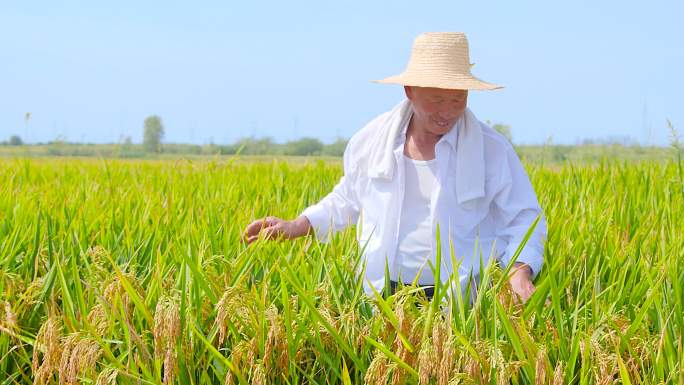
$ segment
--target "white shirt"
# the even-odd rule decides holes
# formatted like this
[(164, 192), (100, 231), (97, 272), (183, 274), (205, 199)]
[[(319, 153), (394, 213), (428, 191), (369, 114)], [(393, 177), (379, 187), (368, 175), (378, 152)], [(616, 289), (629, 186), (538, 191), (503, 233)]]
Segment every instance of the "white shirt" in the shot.
[(394, 275), (390, 278), (395, 281), (412, 282), (419, 276), (417, 283), (421, 285), (434, 285), (434, 275), (431, 267), (428, 262), (432, 253), (432, 244), (431, 239), (433, 231), (431, 227), (432, 221), (430, 209), (432, 191), (436, 182), (437, 166), (436, 159), (428, 160), (415, 160), (404, 155), (403, 159), (405, 167), (405, 192), (401, 210), (399, 233)]
[[(436, 251), (441, 251), (440, 277), (441, 283), (460, 281), (461, 287), (465, 288), (470, 275), (479, 276), (480, 264), (486, 266), (491, 258), (496, 258), (506, 267), (524, 242), (526, 235), (533, 224), (539, 220), (515, 260), (530, 266), (535, 277), (543, 265), (543, 243), (546, 233), (546, 222), (529, 179), (517, 155), (507, 139), (484, 123), (479, 122), (482, 131), (484, 194), (460, 203), (457, 197), (456, 179), (453, 170), (457, 169), (457, 131), (456, 126), (442, 136), (434, 148), (438, 172), (430, 203), (433, 225), (430, 240), (432, 244), (431, 262), (436, 265)], [(372, 147), (376, 137), (384, 132), (376, 125), (381, 122), (380, 115), (352, 137), (348, 143), (343, 156), (344, 174), (333, 190), (319, 202), (305, 209), (301, 214), (308, 218), (318, 239), (326, 243), (332, 234), (352, 224), (357, 224), (357, 238), (363, 254), (364, 289), (369, 296), (373, 294), (372, 287), (379, 291), (384, 287), (386, 267), (391, 276), (396, 276), (395, 260), (399, 237), (401, 212), (404, 199), (406, 172), (402, 159), (406, 130), (405, 125), (393, 144), (394, 166), (395, 170), (390, 179), (369, 176)], [(439, 225), (440, 248), (436, 242), (436, 229)]]

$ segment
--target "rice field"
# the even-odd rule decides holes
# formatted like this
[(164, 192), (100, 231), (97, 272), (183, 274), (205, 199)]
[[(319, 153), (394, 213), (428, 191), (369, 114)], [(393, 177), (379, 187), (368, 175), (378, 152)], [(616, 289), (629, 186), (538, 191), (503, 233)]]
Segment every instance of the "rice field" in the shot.
[(535, 282), (538, 291), (524, 306), (512, 300), (505, 273), (494, 263), (489, 264), (474, 302), (454, 296), (442, 307), (408, 287), (392, 295), (367, 297), (355, 272), (361, 260), (353, 228), (337, 234), (331, 244), (320, 244), (311, 237), (289, 242), (260, 242), (247, 246), (239, 241), (245, 225), (266, 214), (291, 218), (326, 194), (341, 175), (340, 163), (316, 161), (295, 164), (281, 161), (248, 162), (229, 160), (87, 160), (46, 158), (42, 159), (0, 159), (0, 384), (570, 384), (684, 384), (684, 177), (682, 161), (638, 162), (603, 161), (582, 165), (526, 165), (549, 225), (544, 268)]

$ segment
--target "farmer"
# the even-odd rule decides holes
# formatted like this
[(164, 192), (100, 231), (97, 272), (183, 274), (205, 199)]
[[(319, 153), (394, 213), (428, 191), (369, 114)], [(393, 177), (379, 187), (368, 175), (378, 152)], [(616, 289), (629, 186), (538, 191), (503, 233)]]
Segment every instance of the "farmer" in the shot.
[[(418, 283), (430, 298), (435, 280), (437, 248), (441, 247), (440, 279), (444, 283), (460, 280), (462, 289), (475, 283), (469, 277), (479, 277), (480, 265), (486, 266), (492, 256), (506, 268), (531, 227), (532, 232), (510, 271), (509, 281), (512, 291), (525, 302), (535, 290), (532, 281), (543, 265), (543, 240), (546, 230), (546, 224), (531, 183), (513, 148), (506, 138), (479, 120), (467, 107), (468, 90), (494, 90), (502, 87), (480, 80), (471, 74), (467, 39), (463, 33), (424, 33), (416, 38), (407, 68), (403, 73), (377, 82), (403, 85), (406, 98), (391, 110), (376, 117), (349, 140), (343, 156), (344, 175), (330, 193), (319, 202), (307, 208), (295, 219), (287, 221), (276, 217), (267, 217), (251, 222), (244, 232), (248, 244), (258, 239), (291, 239), (313, 233), (320, 241), (327, 242), (332, 234), (356, 222), (359, 245), (363, 247), (365, 267), (364, 288), (368, 294), (373, 294), (372, 286), (379, 292), (384, 288), (387, 269), (392, 289), (396, 289), (397, 282)], [(441, 244), (437, 245), (437, 230)]]

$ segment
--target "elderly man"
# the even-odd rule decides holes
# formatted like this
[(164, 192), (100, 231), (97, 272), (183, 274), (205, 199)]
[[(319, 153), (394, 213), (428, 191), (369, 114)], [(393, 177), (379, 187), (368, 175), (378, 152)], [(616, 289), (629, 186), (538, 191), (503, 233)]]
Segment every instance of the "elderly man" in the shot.
[[(351, 138), (344, 153), (344, 175), (332, 191), (318, 203), (305, 209), (298, 218), (288, 221), (273, 217), (262, 218), (247, 226), (245, 237), (250, 243), (259, 238), (294, 238), (313, 233), (322, 241), (327, 241), (332, 233), (357, 222), (358, 240), (364, 251), (365, 270), (364, 285), (367, 293), (382, 290), (388, 277), (394, 287), (401, 281), (429, 287), (439, 278), (445, 284), (451, 277), (460, 280), (462, 287), (466, 287), (468, 279), (479, 275), (481, 259), (486, 264), (491, 257), (497, 258), (506, 268), (521, 247), (509, 279), (513, 291), (525, 302), (534, 291), (533, 280), (543, 265), (543, 241), (546, 225), (531, 183), (510, 143), (500, 134), (478, 120), (467, 107), (468, 90), (495, 90), (500, 87), (483, 81), (471, 75), (467, 40), (463, 33), (425, 33), (416, 38), (408, 65), (404, 73), (376, 82), (402, 84), (407, 98), (393, 109), (377, 117)], [(438, 248), (442, 256), (439, 270), (435, 265)], [(528, 229), (532, 229), (528, 241), (524, 242)]]

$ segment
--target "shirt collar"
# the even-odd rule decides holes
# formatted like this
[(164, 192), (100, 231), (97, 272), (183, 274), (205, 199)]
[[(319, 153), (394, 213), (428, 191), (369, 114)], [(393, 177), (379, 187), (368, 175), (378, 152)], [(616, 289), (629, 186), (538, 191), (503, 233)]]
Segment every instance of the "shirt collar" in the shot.
[(457, 145), (458, 132), (463, 129), (464, 121), (464, 114), (462, 114), (449, 131), (441, 137), (438, 143), (443, 141), (449, 144), (454, 152), (456, 151)]

